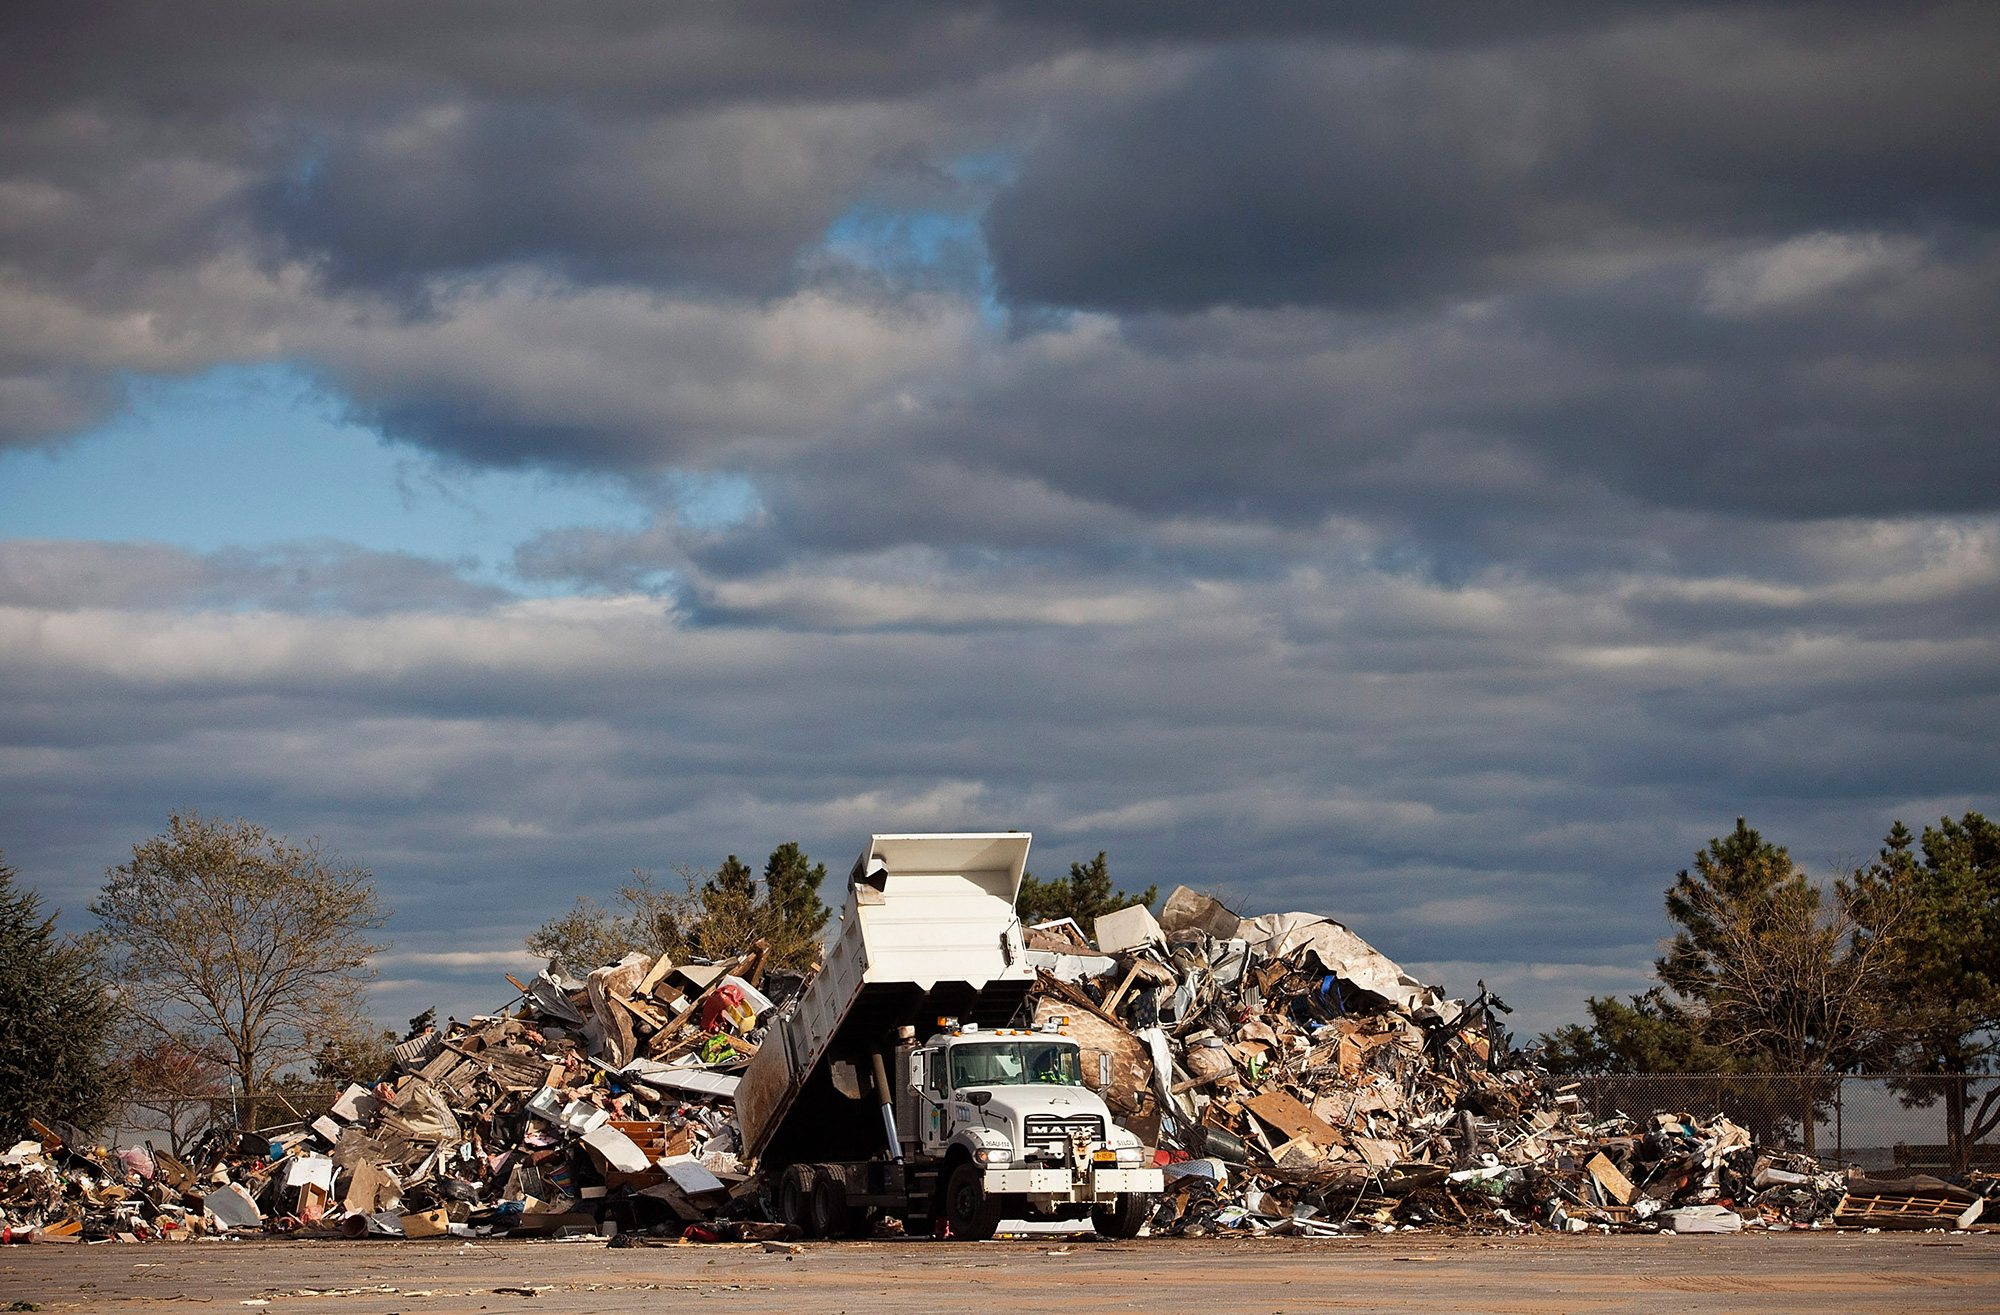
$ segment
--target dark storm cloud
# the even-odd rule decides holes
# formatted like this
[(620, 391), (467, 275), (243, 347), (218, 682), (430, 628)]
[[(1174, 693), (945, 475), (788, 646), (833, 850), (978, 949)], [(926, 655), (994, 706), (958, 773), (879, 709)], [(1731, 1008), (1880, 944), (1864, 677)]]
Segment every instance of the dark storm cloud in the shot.
[(720, 111), (695, 117), (617, 121), (541, 106), (475, 104), (421, 109), (400, 121), (299, 147), (293, 175), (264, 184), (253, 210), (290, 250), (320, 260), (334, 286), (419, 286), (427, 276), (530, 260), (582, 279), (695, 285), (762, 293), (782, 291), (801, 252), (816, 244), (854, 196), (870, 190), (934, 204), (964, 205), (964, 189), (926, 160), (917, 124), (901, 154), (885, 145), (882, 116), (772, 107)]
[(1371, 306), (1454, 293), (1466, 296), (1549, 277), (1561, 263), (1642, 245), (1852, 228), (1990, 225), (2000, 216), (2000, 147), (1982, 125), (2000, 118), (2000, 91), (1987, 73), (2000, 42), (2000, 19), (1982, 5), (1927, 12), (1881, 11), (1873, 24), (1832, 25), (1744, 13), (1672, 16), (1572, 38), (1445, 53), (1349, 46), (1249, 45), (1223, 49), (1133, 95), (1104, 97), (1051, 124), (988, 216), (1002, 286), (1024, 300), (1122, 310), (1317, 303)]
[(187, 0), (167, 7), (143, 0), (25, 0), (8, 8), (4, 101), (19, 105), (123, 101), (181, 115), (284, 103), (373, 99), (446, 84), (481, 94), (578, 99), (626, 98), (660, 106), (767, 96), (872, 95), (962, 79), (1025, 59), (1078, 47), (1208, 43), (1249, 38), (1327, 38), (1448, 48), (1602, 28), (1641, 14), (1803, 10), (1825, 17), (1870, 7), (1826, 2), (1665, 6), (1628, 0), (1554, 0), (1505, 6), (1458, 0), (1392, 5), (1300, 3), (1229, 7), (1198, 3), (1064, 3), (1060, 0), (775, 3), (767, 0), (662, 6), (633, 0), (556, 7), (531, 0), (440, 0), (417, 8), (390, 0), (301, 0), (279, 7), (238, 0)]
[(764, 95), (872, 94), (964, 75), (1020, 55), (1024, 47), (997, 37), (988, 5), (695, 3), (668, 7), (632, 0), (555, 7), (530, 0), (448, 0), (416, 7), (387, 0), (302, 0), (281, 8), (236, 0), (197, 0), (166, 6), (135, 0), (28, 3), (9, 7), (8, 102), (43, 106), (78, 100), (130, 103), (191, 114), (300, 103), (357, 104), (444, 87), (527, 98), (628, 99), (664, 106)]
[[(2000, 243), (1928, 244), (1816, 235), (1714, 262), (1678, 262), (1586, 286), (1517, 293), (1473, 308), (1381, 315), (1299, 310), (1143, 318), (1013, 343), (1005, 369), (984, 371), (904, 412), (869, 418), (870, 431), (904, 436), (893, 450), (938, 452), (998, 480), (1030, 476), (1055, 495), (1148, 515), (1260, 517), (1296, 527), (1333, 515), (1360, 516), (1476, 559), (1519, 558), (1524, 542), (1598, 517), (1617, 535), (1632, 504), (1793, 518), (1989, 510), (1999, 488)], [(840, 502), (843, 533), (898, 533), (926, 516), (860, 515), (853, 500)]]

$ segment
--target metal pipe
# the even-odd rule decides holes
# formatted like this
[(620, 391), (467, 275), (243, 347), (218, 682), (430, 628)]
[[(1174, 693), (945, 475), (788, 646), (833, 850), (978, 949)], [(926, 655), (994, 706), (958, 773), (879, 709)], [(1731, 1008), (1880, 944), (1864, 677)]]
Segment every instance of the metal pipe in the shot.
[(900, 1165), (904, 1160), (893, 1109), (893, 1100), (882, 1053), (878, 1050), (871, 1052), (870, 1058), (888, 1144), (892, 1161)]

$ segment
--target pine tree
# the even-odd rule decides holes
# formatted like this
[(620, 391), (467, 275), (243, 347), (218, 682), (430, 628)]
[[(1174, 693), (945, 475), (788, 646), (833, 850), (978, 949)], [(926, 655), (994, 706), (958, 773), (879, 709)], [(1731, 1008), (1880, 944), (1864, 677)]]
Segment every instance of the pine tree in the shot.
[[(1913, 1073), (1958, 1074), (1978, 1072), (1990, 1066), (2000, 1045), (1995, 1033), (2000, 1027), (2000, 824), (1970, 811), (1957, 822), (1948, 817), (1923, 831), (1919, 860), (1910, 831), (1899, 819), (1892, 827), (1875, 862), (1843, 884), (1842, 895), (1854, 906), (1865, 937), (1895, 941), (1882, 988), (1888, 1004), (1885, 1029), (1893, 1067)], [(1965, 1081), (1917, 1078), (1892, 1082), (1906, 1106), (1928, 1107), (1942, 1101), (1946, 1107), (1946, 1131), (1955, 1169), (1964, 1168), (1967, 1148), (2000, 1124), (2000, 1097), (1990, 1097), (1973, 1109)]]
[(786, 842), (773, 851), (765, 865), (766, 901), (778, 913), (786, 927), (796, 933), (814, 938), (820, 936), (832, 912), (822, 901), (818, 892), (828, 872), (824, 864), (811, 864), (796, 842)]
[(727, 855), (724, 863), (717, 869), (706, 885), (707, 890), (720, 896), (749, 899), (754, 897), (754, 872), (733, 854)]
[(104, 963), (90, 944), (56, 934), (53, 916), (44, 918), (38, 892), (16, 888), (17, 872), (0, 859), (0, 1019), (0, 1143), (9, 1145), (29, 1134), (28, 1118), (65, 1121), (88, 1131), (97, 1128), (116, 1106), (121, 1094), (109, 1063), (116, 1013)]
[(1654, 969), (1662, 985), (1623, 1004), (1614, 998), (1590, 999), (1591, 1027), (1565, 1027), (1541, 1038), (1550, 1067), (1569, 1072), (1726, 1071), (1837, 1072), (1863, 1062), (1878, 1044), (1882, 973), (1893, 954), (1889, 938), (1870, 940), (1845, 896), (1829, 901), (1783, 848), (1768, 842), (1741, 817), (1730, 836), (1712, 839), (1666, 892), (1665, 905), (1678, 930)]
[(817, 894), (826, 874), (825, 864), (813, 864), (794, 841), (773, 850), (761, 879), (733, 853), (713, 872), (683, 865), (677, 869), (685, 881), (685, 893), (661, 888), (647, 871), (634, 870), (633, 881), (616, 892), (628, 912), (621, 915), (580, 896), (570, 913), (545, 923), (525, 941), (530, 949), (553, 959), (578, 976), (634, 950), (684, 961), (692, 957), (720, 959), (746, 952), (760, 941), (766, 944), (768, 966), (807, 969), (819, 960), (821, 936), (831, 915)]
[(1617, 997), (1591, 997), (1585, 1004), (1591, 1019), (1590, 1025), (1568, 1024), (1542, 1036), (1543, 1064), (1553, 1072), (1567, 1074), (1675, 1073), (1748, 1071), (1759, 1067), (1754, 1053), (1742, 1053), (1705, 1041), (1702, 1020), (1657, 986), (1622, 1003)]
[(1720, 955), (1725, 954), (1733, 926), (1746, 922), (1755, 924), (1768, 918), (1786, 888), (1807, 886), (1786, 848), (1768, 843), (1740, 817), (1729, 837), (1712, 839), (1707, 848), (1696, 855), (1693, 871), (1683, 869), (1665, 895), (1666, 912), (1679, 926), (1666, 955), (1654, 963), (1658, 977), (1673, 992), (1705, 1006), (1711, 1001)]
[(1071, 917), (1088, 932), (1094, 919), (1100, 915), (1138, 904), (1150, 906), (1158, 896), (1157, 883), (1135, 897), (1121, 890), (1113, 891), (1106, 851), (1101, 850), (1089, 864), (1072, 862), (1068, 878), (1043, 882), (1029, 873), (1024, 874), (1016, 902), (1017, 914), (1025, 925)]

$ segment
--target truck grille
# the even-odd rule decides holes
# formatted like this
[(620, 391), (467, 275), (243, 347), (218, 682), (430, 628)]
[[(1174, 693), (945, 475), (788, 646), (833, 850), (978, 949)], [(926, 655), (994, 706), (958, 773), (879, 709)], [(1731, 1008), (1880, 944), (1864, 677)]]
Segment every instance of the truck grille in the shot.
[(1093, 1142), (1101, 1142), (1104, 1138), (1103, 1120), (1097, 1115), (1078, 1116), (1065, 1119), (1047, 1115), (1027, 1117), (1024, 1127), (1024, 1139), (1030, 1151), (1061, 1152), (1075, 1136), (1082, 1136)]

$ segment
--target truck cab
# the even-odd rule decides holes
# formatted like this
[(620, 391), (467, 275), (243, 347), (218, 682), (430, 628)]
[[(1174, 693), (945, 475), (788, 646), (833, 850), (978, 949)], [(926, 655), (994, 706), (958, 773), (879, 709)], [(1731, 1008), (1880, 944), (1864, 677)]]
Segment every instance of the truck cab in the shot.
[(1091, 1218), (1101, 1232), (1123, 1237), (1135, 1233), (1163, 1179), (1137, 1136), (1114, 1124), (1103, 1100), (1085, 1084), (1080, 1047), (1057, 1020), (1035, 1029), (986, 1029), (941, 1018), (939, 1031), (907, 1052), (909, 1099), (905, 1103), (924, 1156), (946, 1163), (944, 1213), (958, 1236), (987, 1236), (1002, 1217)]

